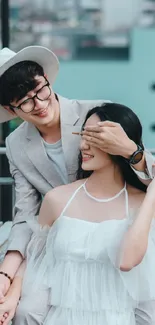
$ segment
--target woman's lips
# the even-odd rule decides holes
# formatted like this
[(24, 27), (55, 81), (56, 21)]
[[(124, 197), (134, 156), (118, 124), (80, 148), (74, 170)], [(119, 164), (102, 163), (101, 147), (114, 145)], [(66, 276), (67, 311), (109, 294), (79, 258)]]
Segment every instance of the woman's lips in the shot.
[(85, 162), (90, 160), (91, 159), (95, 157), (91, 155), (85, 155), (87, 156), (82, 156), (82, 161)]

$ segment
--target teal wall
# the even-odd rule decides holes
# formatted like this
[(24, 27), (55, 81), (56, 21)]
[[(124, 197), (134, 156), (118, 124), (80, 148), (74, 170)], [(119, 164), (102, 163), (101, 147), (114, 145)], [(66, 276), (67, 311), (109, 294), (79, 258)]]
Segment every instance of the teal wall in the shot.
[(144, 128), (144, 142), (147, 147), (151, 148), (155, 148), (155, 133), (152, 132), (150, 128), (151, 123), (155, 122), (155, 92), (151, 91), (150, 87), (153, 82), (155, 82), (155, 29), (135, 29), (131, 34), (130, 39), (131, 43), (130, 50), (130, 60), (128, 61), (81, 61), (61, 62), (59, 75), (56, 81), (54, 89), (62, 95), (70, 98), (89, 99), (108, 99), (128, 105), (137, 113), (140, 118)]

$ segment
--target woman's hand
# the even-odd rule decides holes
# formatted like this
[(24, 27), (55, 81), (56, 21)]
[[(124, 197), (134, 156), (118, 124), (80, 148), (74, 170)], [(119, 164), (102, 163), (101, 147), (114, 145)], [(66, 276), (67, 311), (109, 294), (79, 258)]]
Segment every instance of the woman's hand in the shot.
[(9, 289), (10, 285), (10, 280), (2, 274), (0, 274), (0, 301), (3, 297), (4, 299), (4, 297)]
[(0, 300), (0, 325), (9, 325), (10, 322), (13, 318), (15, 314), (16, 309), (18, 304), (19, 298), (16, 296), (11, 295), (13, 294), (8, 293), (4, 298)]
[(9, 325), (9, 323), (13, 318), (15, 314), (16, 309), (20, 298), (21, 293), (22, 281), (22, 277), (24, 273), (25, 265), (26, 267), (26, 262), (24, 261), (21, 265), (18, 271), (8, 292), (4, 298), (0, 299), (0, 325)]

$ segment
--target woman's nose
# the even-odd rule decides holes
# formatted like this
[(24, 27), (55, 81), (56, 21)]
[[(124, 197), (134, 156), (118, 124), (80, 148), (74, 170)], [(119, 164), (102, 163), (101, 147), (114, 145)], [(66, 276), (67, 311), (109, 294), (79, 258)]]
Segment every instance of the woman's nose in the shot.
[(85, 139), (81, 139), (80, 149), (83, 150), (88, 150), (90, 147), (86, 140)]

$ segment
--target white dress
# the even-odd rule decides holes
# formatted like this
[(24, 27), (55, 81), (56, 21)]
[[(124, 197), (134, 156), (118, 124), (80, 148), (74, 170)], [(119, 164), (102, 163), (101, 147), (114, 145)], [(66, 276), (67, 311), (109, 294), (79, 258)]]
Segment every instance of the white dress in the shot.
[[(51, 306), (49, 313), (46, 318), (44, 325), (135, 325), (135, 316), (134, 311), (140, 301), (155, 300), (155, 245), (154, 241), (155, 233), (154, 225), (150, 228), (150, 233), (147, 252), (143, 260), (139, 265), (128, 272), (120, 271), (119, 266), (121, 248), (121, 244), (123, 237), (133, 221), (129, 216), (128, 197), (126, 186), (114, 197), (108, 200), (99, 200), (91, 196), (87, 191), (85, 184), (82, 184), (74, 193), (67, 204), (61, 215), (54, 223), (51, 228), (47, 227), (42, 228), (32, 222), (29, 223), (34, 232), (33, 238), (29, 245), (27, 253), (28, 265), (25, 275), (23, 286), (23, 294), (27, 287), (28, 282), (33, 282), (32, 286), (35, 291), (38, 285), (43, 285), (50, 289), (49, 302)], [(85, 193), (85, 198), (89, 199), (91, 211), (94, 204), (94, 214), (96, 213), (95, 204), (104, 203), (104, 208), (108, 202), (112, 204), (115, 199), (121, 199), (125, 197), (125, 210), (126, 218), (120, 219), (110, 219), (99, 222), (92, 222), (74, 217), (70, 217), (69, 208), (77, 197), (77, 203), (80, 204), (80, 195), (84, 196)], [(105, 207), (103, 215), (105, 215), (107, 210)], [(80, 209), (75, 203), (74, 208)]]

